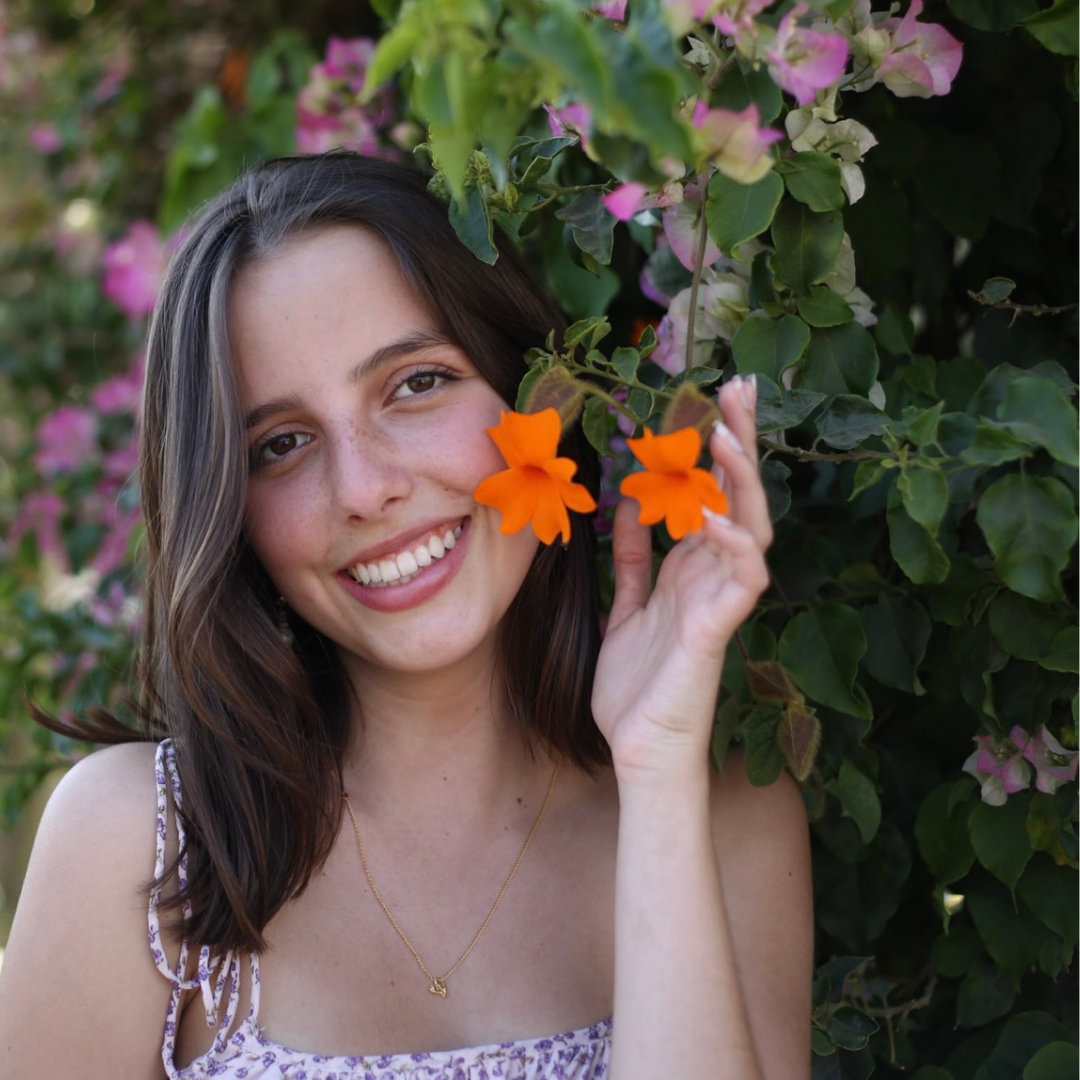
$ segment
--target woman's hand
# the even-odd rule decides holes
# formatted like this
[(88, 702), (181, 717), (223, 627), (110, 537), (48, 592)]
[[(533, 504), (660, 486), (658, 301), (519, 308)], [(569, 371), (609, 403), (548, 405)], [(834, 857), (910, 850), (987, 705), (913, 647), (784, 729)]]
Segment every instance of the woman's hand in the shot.
[(709, 441), (713, 474), (729, 498), (730, 516), (707, 515), (703, 529), (682, 539), (664, 559), (654, 589), (651, 584), (652, 552), (650, 530), (637, 522), (637, 504), (625, 498), (616, 511), (613, 538), (615, 593), (605, 638), (599, 657), (592, 702), (594, 716), (610, 746), (619, 777), (650, 777), (673, 770), (701, 768), (705, 762), (724, 655), (730, 638), (750, 612), (769, 581), (763, 554), (773, 539), (767, 503), (758, 472), (755, 423), (756, 381), (736, 377), (720, 388), (719, 401), (725, 428), (714, 431)]

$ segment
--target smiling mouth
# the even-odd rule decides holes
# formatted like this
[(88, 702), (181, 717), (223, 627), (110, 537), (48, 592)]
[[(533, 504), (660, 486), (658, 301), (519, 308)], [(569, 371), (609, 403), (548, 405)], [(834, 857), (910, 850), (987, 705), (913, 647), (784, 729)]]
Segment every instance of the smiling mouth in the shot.
[(356, 582), (363, 587), (379, 588), (396, 586), (408, 583), (444, 557), (446, 553), (454, 547), (461, 534), (463, 522), (440, 533), (434, 532), (424, 541), (396, 553), (385, 555), (376, 560), (348, 567), (345, 572)]

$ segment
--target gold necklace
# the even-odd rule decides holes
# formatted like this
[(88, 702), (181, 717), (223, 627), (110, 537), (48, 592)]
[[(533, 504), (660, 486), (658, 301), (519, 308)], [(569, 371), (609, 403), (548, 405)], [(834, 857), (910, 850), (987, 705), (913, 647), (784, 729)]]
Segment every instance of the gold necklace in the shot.
[(555, 786), (559, 765), (557, 761), (541, 808), (517, 857), (492, 906), (466, 949), (454, 964), (441, 976), (435, 976), (430, 972), (386, 905), (378, 891), (372, 878), (365, 855), (358, 825), (348, 793), (343, 791), (342, 795), (352, 823), (362, 865), (371, 890), (395, 931), (404, 943), (421, 970), (429, 981), (428, 991), (445, 999), (448, 992), (447, 981), (468, 956), (487, 927), (518, 869), (543, 818)]

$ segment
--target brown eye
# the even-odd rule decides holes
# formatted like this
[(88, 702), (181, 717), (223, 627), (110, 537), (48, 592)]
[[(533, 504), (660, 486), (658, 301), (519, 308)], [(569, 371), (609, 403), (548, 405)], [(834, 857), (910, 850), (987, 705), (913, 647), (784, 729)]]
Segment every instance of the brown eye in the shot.
[(284, 456), (296, 448), (297, 442), (297, 436), (294, 434), (283, 434), (274, 437), (265, 444), (265, 449), (271, 456), (278, 457)]
[(431, 390), (435, 386), (436, 376), (431, 373), (420, 373), (409, 377), (405, 381), (405, 385), (411, 393), (417, 394)]
[(255, 447), (252, 454), (252, 467), (256, 469), (262, 466), (270, 466), (285, 459), (291, 454), (311, 441), (311, 436), (307, 434), (291, 432), (287, 432), (272, 436)]

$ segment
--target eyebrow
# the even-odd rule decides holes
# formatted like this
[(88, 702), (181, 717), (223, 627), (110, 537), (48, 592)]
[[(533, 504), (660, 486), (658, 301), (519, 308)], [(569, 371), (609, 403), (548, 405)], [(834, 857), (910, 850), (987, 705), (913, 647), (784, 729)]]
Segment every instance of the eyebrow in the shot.
[[(412, 333), (396, 341), (381, 347), (356, 365), (348, 375), (349, 383), (355, 385), (383, 366), (408, 355), (438, 347), (452, 346), (453, 342), (442, 332), (425, 330)], [(249, 430), (261, 424), (276, 414), (303, 407), (299, 395), (290, 394), (271, 399), (248, 412), (245, 417), (245, 429)]]

